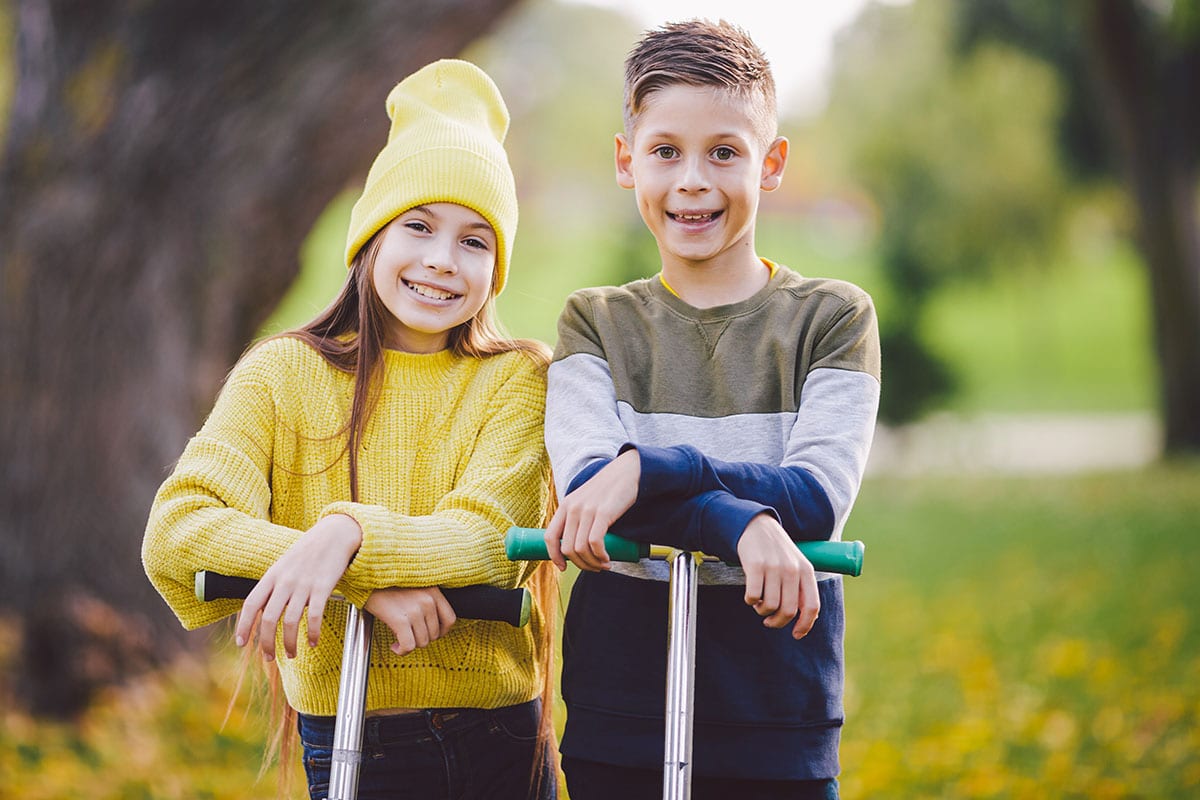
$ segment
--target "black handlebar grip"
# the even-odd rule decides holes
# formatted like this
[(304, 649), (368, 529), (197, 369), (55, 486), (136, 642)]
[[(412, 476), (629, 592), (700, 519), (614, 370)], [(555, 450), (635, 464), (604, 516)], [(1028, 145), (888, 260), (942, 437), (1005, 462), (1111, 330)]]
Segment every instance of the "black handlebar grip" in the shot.
[[(455, 588), (441, 588), (442, 592), (454, 611), (456, 616), (465, 619), (501, 621), (517, 627), (523, 627), (530, 619), (532, 604), (530, 593), (525, 588), (507, 589), (483, 585)], [(245, 599), (258, 581), (251, 578), (229, 576), (207, 570), (197, 572), (195, 576), (195, 596), (202, 601), (210, 601), (220, 599)]]

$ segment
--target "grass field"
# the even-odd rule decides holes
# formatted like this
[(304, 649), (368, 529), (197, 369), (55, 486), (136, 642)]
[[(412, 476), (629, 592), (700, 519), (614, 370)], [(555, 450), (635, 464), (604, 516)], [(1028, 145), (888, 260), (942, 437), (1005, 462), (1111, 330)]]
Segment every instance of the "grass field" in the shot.
[[(1200, 796), (1200, 586), (1194, 577), (1200, 556), (1200, 463), (1129, 473), (1046, 479), (870, 479), (846, 533), (868, 543), (865, 575), (847, 583), (847, 722), (843, 744), (843, 798), (1184, 798)], [(255, 785), (262, 734), (261, 720), (241, 704), (221, 731), (236, 666), (223, 648), (208, 663), (185, 665), (105, 697), (76, 727), (39, 724), (7, 709), (0, 725), (0, 797), (50, 798), (242, 798), (271, 796), (273, 773)]]

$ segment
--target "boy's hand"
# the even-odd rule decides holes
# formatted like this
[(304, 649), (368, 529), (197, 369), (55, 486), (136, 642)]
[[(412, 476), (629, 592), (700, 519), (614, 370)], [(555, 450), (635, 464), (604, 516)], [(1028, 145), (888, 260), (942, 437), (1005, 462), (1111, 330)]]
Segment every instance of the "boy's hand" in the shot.
[(295, 657), (300, 620), (307, 606), (307, 638), (310, 646), (316, 646), (325, 605), (352, 558), (361, 544), (362, 532), (357, 522), (349, 516), (335, 514), (322, 518), (286, 551), (267, 571), (245, 600), (236, 625), (235, 636), (239, 648), (250, 640), (256, 617), (261, 613), (259, 632), (259, 646), (268, 662), (275, 658), (276, 628), (282, 621), (285, 652), (290, 659)]
[(389, 648), (398, 655), (404, 655), (418, 648), (426, 646), (447, 633), (456, 621), (456, 615), (441, 591), (435, 588), (392, 588), (373, 591), (365, 605), (365, 609), (389, 627), (398, 639)]
[(546, 529), (545, 538), (548, 556), (561, 571), (569, 560), (582, 570), (595, 571), (610, 568), (611, 564), (602, 539), (613, 523), (631, 507), (636, 499), (640, 477), (640, 459), (636, 449), (631, 449), (615, 458), (581, 486), (571, 492), (563, 499)]
[(746, 579), (745, 602), (764, 618), (764, 626), (775, 628), (785, 627), (794, 617), (793, 638), (800, 639), (811, 630), (819, 614), (820, 604), (815, 572), (811, 563), (800, 553), (795, 544), (772, 515), (764, 513), (755, 516), (747, 526), (738, 544), (737, 551)]

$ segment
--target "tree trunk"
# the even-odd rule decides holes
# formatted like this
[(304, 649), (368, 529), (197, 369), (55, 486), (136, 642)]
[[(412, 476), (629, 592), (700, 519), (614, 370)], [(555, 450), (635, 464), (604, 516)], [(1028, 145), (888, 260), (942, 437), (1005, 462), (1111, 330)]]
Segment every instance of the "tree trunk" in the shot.
[(1153, 334), (1160, 372), (1160, 389), (1166, 453), (1176, 455), (1200, 453), (1200, 209), (1197, 205), (1200, 111), (1195, 92), (1200, 82), (1200, 39), (1195, 32), (1148, 31), (1148, 10), (1135, 8), (1131, 0), (1104, 0), (1084, 3), (1088, 49), (1097, 92), (1107, 117), (1136, 216), (1137, 242), (1147, 265), (1153, 311)]
[(181, 629), (149, 585), (140, 566), (140, 544), (152, 496), (207, 410), (223, 376), (296, 275), (300, 242), (331, 197), (360, 181), (388, 131), (383, 99), (397, 80), (430, 60), (453, 55), (493, 23), (514, 0), (420, 0), (342, 4), (291, 0), (220, 3), (192, 0), (150, 2), (18, 0), (11, 9), (18, 47), (17, 83), (0, 170), (0, 563), (0, 608), (22, 633), (22, 656), (2, 693), (40, 713), (69, 715), (83, 708), (93, 691), (161, 659), (184, 642)]

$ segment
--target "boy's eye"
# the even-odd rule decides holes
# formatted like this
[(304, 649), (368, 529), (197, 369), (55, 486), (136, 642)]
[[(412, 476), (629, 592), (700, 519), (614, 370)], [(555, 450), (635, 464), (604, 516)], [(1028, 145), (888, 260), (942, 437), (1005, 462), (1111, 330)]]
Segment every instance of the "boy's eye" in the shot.
[(660, 158), (665, 159), (669, 159), (673, 158), (677, 155), (677, 151), (673, 146), (663, 145), (654, 149), (654, 154)]
[(719, 161), (727, 161), (733, 159), (736, 154), (734, 150), (727, 146), (722, 146), (717, 148), (713, 152), (713, 157)]

